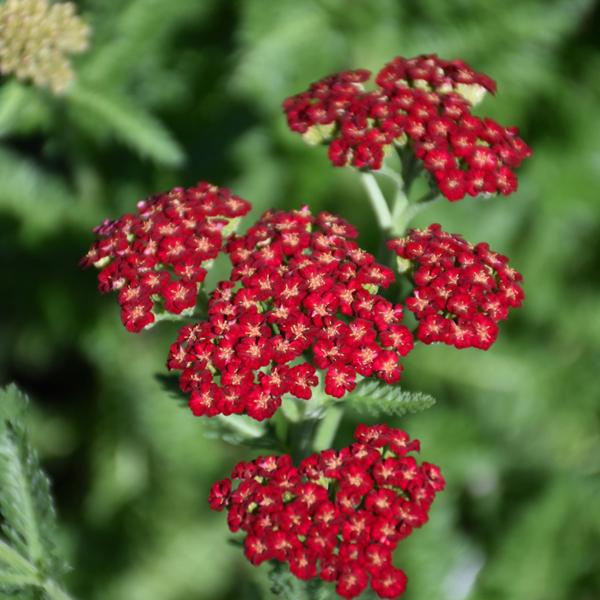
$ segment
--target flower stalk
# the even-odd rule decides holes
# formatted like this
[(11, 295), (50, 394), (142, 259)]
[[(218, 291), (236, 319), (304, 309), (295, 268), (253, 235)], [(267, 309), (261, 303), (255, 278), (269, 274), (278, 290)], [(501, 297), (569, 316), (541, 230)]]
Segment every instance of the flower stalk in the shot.
[(381, 231), (389, 231), (392, 226), (392, 217), (386, 199), (373, 174), (364, 171), (360, 176), (361, 181), (366, 191)]

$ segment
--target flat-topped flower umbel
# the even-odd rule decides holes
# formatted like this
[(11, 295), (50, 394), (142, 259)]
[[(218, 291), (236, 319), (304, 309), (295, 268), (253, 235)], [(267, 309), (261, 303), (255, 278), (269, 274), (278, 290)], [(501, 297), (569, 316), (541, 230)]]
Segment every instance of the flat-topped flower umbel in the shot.
[(396, 598), (405, 591), (406, 577), (403, 571), (393, 566), (392, 555), (398, 543), (427, 521), (429, 509), (437, 493), (444, 488), (445, 483), (438, 467), (429, 463), (418, 464), (411, 453), (419, 451), (419, 441), (410, 439), (404, 431), (383, 425), (367, 426), (359, 425), (355, 433), (355, 443), (339, 451), (329, 450), (308, 456), (296, 467), (289, 456), (263, 456), (251, 462), (240, 463), (234, 467), (230, 478), (215, 483), (208, 496), (212, 510), (228, 510), (228, 525), (232, 532), (245, 531), (245, 556), (255, 566), (267, 560), (287, 562), (292, 573), (300, 579), (320, 578), (324, 581), (335, 582), (337, 593), (344, 598), (356, 598), (369, 584), (380, 598)]
[(190, 405), (196, 415), (237, 414), (245, 413), (258, 420), (271, 417), (280, 405), (285, 393), (308, 400), (318, 383), (317, 368), (324, 371), (325, 393), (337, 398), (354, 389), (357, 376), (378, 378), (389, 383), (399, 381), (402, 368), (399, 360), (413, 348), (412, 333), (402, 324), (403, 308), (375, 292), (379, 287), (386, 288), (395, 278), (392, 270), (376, 262), (374, 256), (361, 249), (355, 241), (357, 230), (344, 220), (327, 212), (313, 216), (307, 207), (297, 211), (269, 211), (245, 235), (231, 237), (226, 248), (233, 265), (230, 279), (222, 282), (209, 299), (207, 319), (183, 328), (178, 340), (171, 348), (168, 368), (182, 371), (180, 382), (183, 390), (191, 394)]
[(445, 61), (433, 54), (410, 59), (396, 58), (382, 69), (375, 77), (376, 88), (371, 91), (366, 88), (372, 74), (365, 70), (348, 71), (330, 76), (311, 85), (308, 90), (285, 100), (283, 105), (290, 129), (301, 134), (309, 143), (328, 143), (330, 161), (336, 166), (350, 165), (365, 170), (377, 170), (381, 168), (387, 149), (394, 145), (413, 154), (430, 175), (442, 194), (450, 201), (461, 200), (465, 195), (496, 194), (508, 195), (517, 189), (517, 180), (513, 170), (532, 153), (514, 127), (504, 127), (491, 119), (474, 116), (470, 108), (487, 91), (496, 92), (495, 82), (490, 78), (473, 70), (462, 61)]
[(507, 257), (490, 251), (488, 244), (482, 243), (473, 246), (458, 235), (444, 232), (439, 225), (435, 224), (422, 231), (412, 229), (405, 238), (388, 241), (388, 246), (411, 267), (410, 277), (415, 287), (406, 301), (407, 308), (414, 313), (419, 323), (416, 333), (417, 339), (425, 343), (442, 342), (459, 348), (474, 347), (486, 350), (495, 342), (498, 334), (497, 322), (507, 318), (509, 309), (521, 306), (525, 294), (519, 284), (522, 278), (521, 274), (509, 266)]
[(189, 189), (177, 188), (139, 202), (137, 214), (128, 214), (114, 221), (106, 221), (94, 230), (100, 238), (81, 261), (83, 266), (95, 266), (101, 269), (99, 275), (99, 288), (102, 293), (117, 291), (123, 324), (129, 331), (137, 332), (153, 323), (158, 315), (165, 313), (179, 314), (196, 305), (199, 286), (206, 276), (206, 269), (221, 250), (229, 231), (228, 226), (250, 210), (250, 204), (224, 188), (203, 182)]

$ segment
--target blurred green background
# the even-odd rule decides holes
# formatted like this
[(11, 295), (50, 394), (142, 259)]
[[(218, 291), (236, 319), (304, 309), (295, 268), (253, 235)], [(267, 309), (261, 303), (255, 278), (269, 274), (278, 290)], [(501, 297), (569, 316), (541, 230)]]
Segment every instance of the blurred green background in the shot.
[[(166, 350), (177, 329), (169, 323), (140, 335), (127, 334), (120, 324), (115, 298), (96, 293), (95, 273), (79, 271), (77, 263), (92, 241), (91, 226), (132, 209), (136, 201), (157, 191), (205, 180), (228, 186), (254, 203), (255, 215), (270, 207), (296, 207), (303, 203), (335, 211), (361, 226), (363, 244), (375, 248), (376, 224), (353, 171), (330, 168), (323, 148), (310, 148), (287, 130), (279, 103), (324, 75), (349, 67), (377, 68), (394, 56), (436, 52), (445, 58), (461, 58), (498, 80), (498, 98), (487, 98), (477, 111), (518, 126), (535, 153), (519, 172), (520, 190), (511, 197), (439, 205), (419, 218), (419, 226), (434, 222), (509, 255), (513, 265), (525, 274), (526, 304), (505, 323), (498, 343), (488, 352), (419, 346), (405, 361), (405, 387), (435, 394), (437, 407), (399, 422), (422, 442), (424, 459), (440, 464), (449, 484), (434, 504), (428, 525), (400, 545), (396, 560), (409, 576), (408, 600), (599, 600), (600, 596), (600, 302), (600, 35), (600, 3), (589, 0), (145, 0), (85, 0), (77, 5), (94, 30), (90, 50), (75, 61), (78, 85), (62, 99), (4, 78), (0, 87), (0, 384), (15, 381), (32, 395), (31, 431), (53, 483), (61, 524), (61, 539), (73, 567), (66, 584), (82, 600), (208, 600), (257, 598), (260, 585), (238, 549), (229, 544), (224, 514), (208, 513), (206, 497), (210, 483), (224, 476), (238, 459), (257, 455), (203, 436), (204, 425), (163, 393), (152, 375), (163, 371)], [(345, 422), (337, 444), (348, 442), (354, 424)]]

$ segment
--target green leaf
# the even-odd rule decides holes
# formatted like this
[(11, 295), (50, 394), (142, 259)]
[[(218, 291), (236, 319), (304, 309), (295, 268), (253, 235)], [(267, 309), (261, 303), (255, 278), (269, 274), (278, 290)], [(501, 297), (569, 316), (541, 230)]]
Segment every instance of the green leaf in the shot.
[(2, 184), (0, 188), (0, 210), (14, 214), (21, 219), (23, 229), (30, 234), (52, 230), (69, 219), (71, 214), (76, 208), (75, 198), (63, 180), (42, 168), (34, 161), (25, 158), (0, 146), (0, 180)]
[(0, 432), (2, 432), (6, 422), (20, 422), (24, 419), (28, 403), (28, 399), (18, 388), (15, 384), (10, 384), (0, 390)]
[(2, 529), (8, 540), (19, 553), (35, 565), (46, 568), (54, 553), (53, 544), (49, 538), (46, 543), (43, 538), (53, 526), (54, 512), (47, 479), (39, 468), (36, 455), (28, 444), (22, 422), (23, 411), (27, 401), (13, 384), (0, 392), (2, 422), (0, 434), (0, 511), (4, 519)]
[(163, 124), (137, 104), (133, 103), (125, 96), (112, 92), (99, 91), (78, 83), (70, 92), (69, 97), (73, 105), (82, 109), (101, 126), (109, 130), (123, 143), (143, 157), (147, 157), (160, 164), (171, 166), (177, 166), (183, 163), (185, 156), (182, 148)]
[(0, 390), (0, 514), (2, 518), (1, 528), (6, 540), (0, 540), (0, 587), (11, 589), (19, 584), (29, 586), (37, 582), (53, 598), (67, 597), (50, 578), (62, 574), (66, 569), (66, 565), (57, 554), (55, 546), (56, 530), (55, 512), (48, 479), (40, 467), (36, 452), (29, 443), (24, 425), (24, 415), (27, 405), (27, 398), (12, 384)]
[(386, 384), (380, 381), (364, 380), (357, 385), (354, 391), (345, 398), (343, 402), (351, 409), (361, 414), (367, 414), (375, 417), (383, 415), (390, 416), (402, 416), (408, 413), (416, 413), (431, 407), (436, 403), (435, 399), (428, 394), (420, 392), (414, 392), (403, 390), (398, 386)]
[(312, 597), (307, 589), (307, 583), (300, 580), (291, 574), (287, 566), (275, 561), (269, 574), (270, 590), (274, 597), (283, 600), (310, 600)]
[[(275, 598), (279, 600), (338, 600), (339, 596), (336, 594), (334, 586), (330, 583), (324, 582), (316, 578), (305, 581), (299, 579), (290, 572), (288, 566), (279, 562), (273, 561), (268, 576), (270, 586), (268, 600)], [(359, 597), (365, 600), (372, 598), (367, 591)]]
[[(285, 450), (278, 438), (274, 423), (259, 422), (245, 415), (218, 415), (214, 417), (201, 417), (205, 437), (213, 439), (220, 439), (232, 445), (244, 446), (253, 448)], [(179, 376), (175, 374), (156, 374), (155, 377), (165, 392), (181, 406), (187, 409), (188, 397), (179, 387)]]

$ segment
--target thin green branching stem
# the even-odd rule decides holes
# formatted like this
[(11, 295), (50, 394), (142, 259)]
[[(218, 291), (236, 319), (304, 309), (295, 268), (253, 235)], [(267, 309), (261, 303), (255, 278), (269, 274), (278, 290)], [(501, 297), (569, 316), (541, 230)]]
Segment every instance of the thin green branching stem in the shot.
[(398, 173), (394, 171), (384, 164), (377, 173), (382, 175), (391, 180), (395, 186), (394, 200), (392, 205), (391, 220), (391, 230), (394, 231), (394, 223), (399, 219), (401, 214), (408, 208), (409, 200), (405, 188), (405, 183), (403, 177)]
[(313, 446), (314, 451), (320, 452), (331, 447), (335, 438), (338, 429), (343, 416), (343, 409), (341, 406), (331, 405), (328, 410), (317, 431), (314, 439)]
[(413, 155), (403, 153), (401, 149), (397, 149), (402, 162), (401, 174), (385, 165), (375, 172), (393, 182), (395, 187), (394, 201), (390, 212), (387, 202), (373, 175), (369, 173), (362, 173), (362, 180), (378, 219), (382, 231), (393, 236), (400, 236), (404, 235), (412, 219), (421, 212), (434, 205), (440, 198), (439, 191), (431, 189), (415, 202), (410, 202), (409, 192), (413, 182), (419, 173), (419, 166)]
[(384, 231), (388, 231), (391, 227), (392, 223), (391, 214), (386, 200), (375, 178), (371, 173), (364, 172), (360, 174), (361, 181), (366, 191), (376, 216), (380, 228)]
[(383, 164), (379, 170), (374, 173), (382, 175), (389, 179), (399, 188), (404, 188), (404, 181), (401, 175), (392, 169), (387, 166), (388, 165)]
[(437, 193), (433, 193), (430, 195), (426, 195), (421, 201), (410, 204), (404, 212), (394, 222), (392, 232), (399, 235), (403, 235), (411, 222), (417, 215), (431, 207), (441, 200), (441, 196)]
[(154, 321), (151, 326), (153, 326), (160, 322), (165, 321), (186, 323), (184, 322), (188, 321), (203, 318), (204, 314), (195, 311), (191, 313), (181, 313), (177, 314), (164, 311), (164, 312), (156, 314)]

